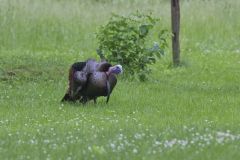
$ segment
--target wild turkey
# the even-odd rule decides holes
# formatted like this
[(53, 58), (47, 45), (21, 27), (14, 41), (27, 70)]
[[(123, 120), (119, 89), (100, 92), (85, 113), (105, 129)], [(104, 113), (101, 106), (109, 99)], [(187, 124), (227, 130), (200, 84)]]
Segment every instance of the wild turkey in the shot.
[(95, 104), (96, 102), (97, 97), (102, 96), (107, 96), (107, 103), (108, 101), (111, 93), (117, 82), (117, 80), (116, 75), (122, 72), (122, 67), (121, 65), (117, 65), (113, 66), (109, 63), (105, 61), (99, 62), (94, 61), (96, 60), (90, 59), (85, 62), (78, 62), (73, 64), (70, 69), (69, 74), (69, 87), (67, 92), (63, 98), (62, 101), (70, 101), (74, 102), (78, 100), (83, 104), (90, 100), (94, 100)]

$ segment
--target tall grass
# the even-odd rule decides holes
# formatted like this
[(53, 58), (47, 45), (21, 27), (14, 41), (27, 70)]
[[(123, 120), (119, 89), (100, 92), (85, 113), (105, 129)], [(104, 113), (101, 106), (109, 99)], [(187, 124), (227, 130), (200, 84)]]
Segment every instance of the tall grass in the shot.
[[(45, 0), (41, 1), (37, 0), (24, 0), (20, 1), (14, 0), (1, 0), (0, 11), (0, 35), (0, 44), (1, 49), (18, 49), (47, 50), (74, 51), (85, 50), (95, 51), (96, 46), (96, 41), (94, 33), (96, 32), (98, 27), (106, 22), (112, 12), (122, 14), (126, 14), (138, 10), (147, 12), (152, 11), (158, 17), (162, 17), (162, 26), (170, 28), (170, 5), (168, 1), (156, 1), (152, 0), (140, 1), (124, 1), (120, 0), (110, 1), (85, 1), (81, 0), (77, 1), (61, 1), (53, 0), (49, 1)], [(224, 46), (236, 46), (239, 39), (239, 35), (238, 31), (240, 26), (238, 21), (239, 17), (239, 9), (240, 3), (234, 0), (224, 1), (205, 1), (201, 0), (193, 1), (184, 0), (181, 4), (181, 16), (182, 20), (181, 25), (182, 37), (184, 44), (195, 43), (199, 41), (212, 44), (220, 42)], [(225, 37), (232, 40), (232, 44), (226, 44)]]
[[(18, 48), (22, 49), (45, 50), (76, 51), (83, 50), (95, 50), (96, 46), (95, 33), (100, 25), (104, 24), (110, 15), (111, 12), (128, 14), (128, 13), (138, 9), (142, 10), (147, 2), (119, 1), (108, 2), (88, 1), (32, 1), (26, 0), (20, 1), (10, 0), (12, 1), (1, 0), (1, 10), (0, 15), (1, 27), (0, 31), (1, 37), (0, 41), (1, 45), (1, 49), (14, 49)], [(150, 6), (143, 10), (149, 9), (156, 4), (150, 3)], [(137, 9), (132, 9), (133, 5)]]
[(185, 44), (189, 46), (194, 46), (198, 48), (202, 48), (202, 47), (206, 46), (214, 52), (214, 50), (224, 49), (233, 50), (237, 48), (239, 43), (239, 32), (240, 24), (238, 20), (240, 15), (239, 10), (240, 2), (231, 0), (227, 1), (222, 0), (220, 1), (207, 1), (200, 0), (196, 1), (183, 1), (181, 5), (182, 7), (181, 14), (182, 12), (182, 20), (181, 24), (182, 24), (181, 28), (182, 32), (182, 40), (185, 48)]

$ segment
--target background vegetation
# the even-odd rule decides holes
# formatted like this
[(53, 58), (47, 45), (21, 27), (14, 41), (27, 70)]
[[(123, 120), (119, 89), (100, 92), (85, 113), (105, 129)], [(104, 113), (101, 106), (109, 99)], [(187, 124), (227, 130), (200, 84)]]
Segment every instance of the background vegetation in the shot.
[(143, 14), (138, 12), (125, 16), (113, 14), (107, 24), (102, 26), (97, 33), (98, 45), (97, 53), (101, 59), (107, 59), (110, 63), (117, 64), (122, 64), (123, 68), (127, 68), (124, 72), (125, 77), (130, 77), (133, 79), (134, 76), (141, 81), (145, 81), (151, 71), (149, 65), (153, 64), (164, 55), (165, 49), (168, 45), (166, 40), (171, 37), (171, 33), (165, 29), (160, 29), (156, 32), (151, 34), (157, 35), (158, 38), (151, 42), (149, 39), (154, 39), (148, 35), (152, 32), (151, 31), (159, 20), (150, 14)]
[(171, 59), (170, 48), (162, 59), (152, 67), (153, 73), (149, 81), (144, 83), (132, 82), (120, 79), (107, 106), (102, 98), (97, 105), (90, 103), (85, 106), (77, 104), (63, 104), (59, 102), (67, 88), (67, 72), (71, 63), (93, 57), (97, 58), (96, 50), (97, 42), (95, 35), (99, 26), (107, 23), (111, 12), (126, 15), (137, 10), (147, 13), (151, 10), (155, 16), (162, 19), (160, 26), (170, 29), (170, 2), (166, 0), (87, 0), (71, 0), (67, 1), (59, 0), (0, 0), (0, 159), (160, 159), (240, 159), (240, 126), (239, 109), (240, 99), (239, 92), (240, 66), (240, 1), (232, 0), (181, 0), (181, 38), (182, 68), (171, 68)]

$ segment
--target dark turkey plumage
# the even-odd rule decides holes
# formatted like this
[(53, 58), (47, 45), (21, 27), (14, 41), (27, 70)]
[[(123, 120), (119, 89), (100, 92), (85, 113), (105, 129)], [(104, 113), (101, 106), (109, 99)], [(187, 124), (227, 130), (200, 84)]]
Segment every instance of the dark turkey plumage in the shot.
[(82, 103), (85, 103), (90, 100), (94, 100), (95, 103), (98, 96), (107, 96), (107, 103), (108, 101), (111, 93), (117, 83), (117, 80), (116, 75), (122, 72), (122, 67), (119, 65), (113, 66), (109, 63), (105, 61), (99, 62), (96, 61), (92, 59), (91, 59), (84, 62), (78, 62), (73, 64), (70, 69), (69, 74), (69, 87), (67, 92), (63, 98), (62, 101), (72, 101), (74, 102), (78, 100)]
[(102, 96), (107, 96), (107, 103), (109, 98), (109, 97), (113, 89), (117, 83), (117, 79), (115, 75), (114, 74), (110, 74), (108, 75), (104, 72), (95, 72), (91, 74), (90, 74), (86, 85), (79, 93), (82, 97), (82, 99), (80, 100), (82, 103), (86, 103), (88, 100), (92, 100), (92, 99), (96, 102), (97, 97)]

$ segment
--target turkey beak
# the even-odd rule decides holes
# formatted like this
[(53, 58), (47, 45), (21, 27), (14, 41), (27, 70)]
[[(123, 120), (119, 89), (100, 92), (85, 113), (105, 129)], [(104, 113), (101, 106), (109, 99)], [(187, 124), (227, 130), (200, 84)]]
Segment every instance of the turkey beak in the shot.
[(117, 69), (121, 72), (118, 73), (121, 74), (123, 73), (123, 67), (119, 64), (120, 65), (116, 65)]
[(123, 70), (122, 71), (122, 66), (120, 65), (116, 65), (114, 66), (109, 68), (108, 72), (106, 73), (111, 74), (109, 73), (117, 74), (121, 74)]

